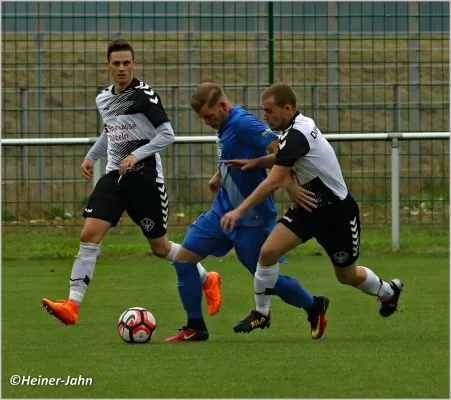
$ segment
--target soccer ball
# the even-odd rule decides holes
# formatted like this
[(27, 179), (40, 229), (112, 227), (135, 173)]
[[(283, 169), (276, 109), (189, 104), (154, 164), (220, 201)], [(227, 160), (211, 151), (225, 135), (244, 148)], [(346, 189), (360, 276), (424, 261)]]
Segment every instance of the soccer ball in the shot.
[(120, 317), (118, 323), (118, 333), (125, 342), (130, 343), (146, 343), (150, 341), (156, 329), (156, 321), (151, 312), (144, 308), (138, 307), (133, 307), (126, 310)]

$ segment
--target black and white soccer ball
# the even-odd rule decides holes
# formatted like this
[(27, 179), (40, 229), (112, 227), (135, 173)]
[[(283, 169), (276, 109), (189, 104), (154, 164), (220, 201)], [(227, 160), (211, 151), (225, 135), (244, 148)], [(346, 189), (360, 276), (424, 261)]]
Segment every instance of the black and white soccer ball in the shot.
[(147, 343), (151, 341), (152, 337), (156, 330), (156, 321), (152, 313), (145, 308), (137, 307), (133, 307), (126, 310), (120, 317), (118, 323), (118, 333), (123, 340), (128, 343)]

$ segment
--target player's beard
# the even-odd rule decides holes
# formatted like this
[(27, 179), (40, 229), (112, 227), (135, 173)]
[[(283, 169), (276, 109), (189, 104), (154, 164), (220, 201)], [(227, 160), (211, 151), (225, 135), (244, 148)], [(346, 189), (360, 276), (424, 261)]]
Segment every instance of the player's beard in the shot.
[(281, 123), (280, 123), (276, 125), (273, 124), (271, 127), (272, 130), (275, 131), (283, 131), (284, 129), (284, 125)]
[(214, 129), (220, 130), (223, 125), (226, 119), (225, 112), (225, 111), (221, 109), (220, 116), (220, 122), (218, 124), (217, 128)]

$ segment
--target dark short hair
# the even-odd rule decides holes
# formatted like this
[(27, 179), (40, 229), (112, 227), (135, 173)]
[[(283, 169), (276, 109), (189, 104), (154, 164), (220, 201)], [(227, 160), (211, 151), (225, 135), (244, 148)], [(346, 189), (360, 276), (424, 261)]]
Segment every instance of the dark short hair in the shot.
[(126, 40), (122, 39), (118, 39), (110, 42), (108, 46), (107, 55), (107, 60), (110, 61), (111, 54), (112, 52), (125, 51), (130, 51), (132, 55), (133, 61), (134, 59), (134, 50), (132, 46)]
[(206, 104), (210, 107), (216, 105), (221, 97), (225, 96), (223, 91), (221, 87), (214, 83), (209, 82), (205, 82), (196, 88), (190, 100), (190, 104), (194, 111), (199, 112), (202, 107)]
[(288, 84), (282, 83), (275, 83), (265, 90), (262, 95), (262, 99), (267, 98), (272, 96), (274, 98), (274, 102), (278, 107), (282, 107), (286, 105), (291, 105), (295, 110), (297, 101), (295, 92)]

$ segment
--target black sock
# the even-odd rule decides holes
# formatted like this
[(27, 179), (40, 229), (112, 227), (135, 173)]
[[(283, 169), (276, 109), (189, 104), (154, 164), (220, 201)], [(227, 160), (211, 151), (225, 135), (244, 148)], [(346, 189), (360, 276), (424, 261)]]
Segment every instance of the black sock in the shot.
[(318, 296), (313, 296), (314, 301), (312, 306), (308, 308), (305, 308), (305, 312), (306, 311), (308, 315), (318, 313), (320, 310), (321, 305), (321, 301)]
[(201, 330), (207, 330), (204, 319), (202, 318), (188, 318), (188, 320), (187, 327), (192, 329)]

